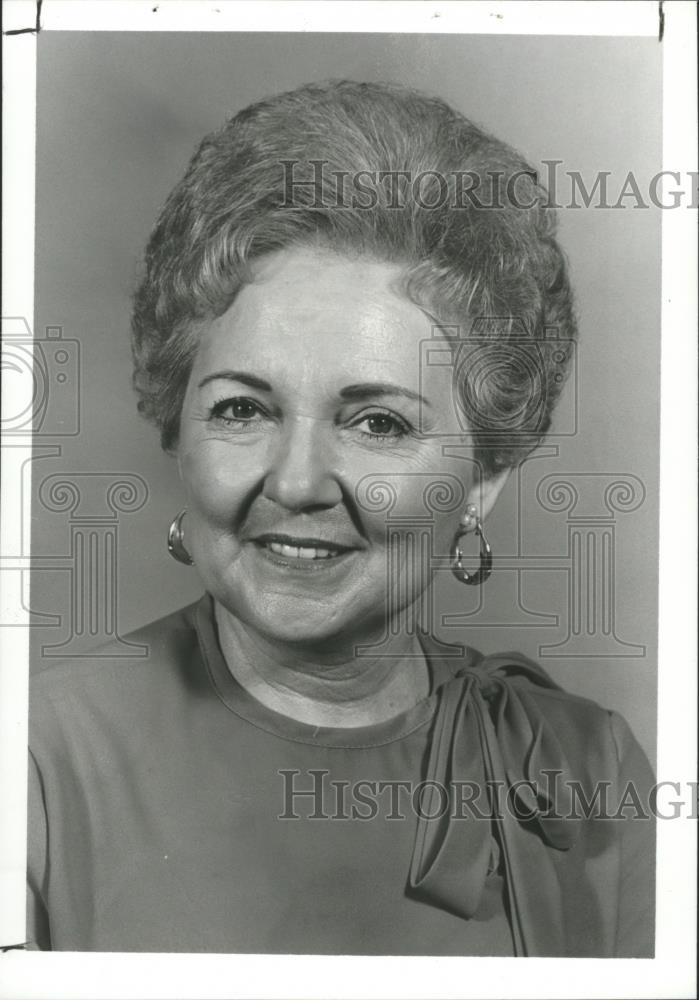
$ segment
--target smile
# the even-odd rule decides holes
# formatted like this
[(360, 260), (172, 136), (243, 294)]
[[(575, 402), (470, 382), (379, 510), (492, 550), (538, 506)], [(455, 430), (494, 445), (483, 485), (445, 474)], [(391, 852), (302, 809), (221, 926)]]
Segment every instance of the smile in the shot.
[(277, 542), (268, 542), (263, 545), (271, 551), (281, 556), (291, 559), (316, 560), (321, 559), (330, 559), (335, 557), (340, 554), (341, 550), (336, 548), (332, 550), (324, 547), (299, 547)]
[(354, 549), (324, 539), (314, 538), (300, 538), (277, 534), (267, 534), (254, 539), (255, 546), (274, 560), (281, 562), (287, 565), (292, 564), (309, 566), (313, 564), (339, 561), (341, 557), (351, 553)]

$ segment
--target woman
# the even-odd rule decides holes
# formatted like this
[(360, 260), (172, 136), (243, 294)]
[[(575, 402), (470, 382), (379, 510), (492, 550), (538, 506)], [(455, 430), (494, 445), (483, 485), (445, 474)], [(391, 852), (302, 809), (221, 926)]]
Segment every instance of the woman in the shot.
[(86, 950), (468, 955), (652, 955), (652, 822), (622, 808), (630, 787), (642, 800), (653, 781), (646, 759), (621, 718), (559, 689), (537, 665), (517, 654), (484, 658), (473, 649), (447, 646), (429, 633), (429, 589), (436, 573), (449, 567), (461, 584), (484, 586), (493, 561), (483, 525), (510, 471), (543, 437), (561, 386), (560, 346), (575, 337), (571, 292), (545, 193), (522, 157), (440, 102), (396, 87), (343, 82), (304, 88), (251, 106), (205, 140), (164, 207), (147, 249), (144, 278), (135, 298), (133, 344), (139, 408), (159, 427), (163, 446), (175, 456), (188, 500), (168, 530), (171, 555), (195, 568), (207, 592), (200, 602), (134, 634), (148, 656), (66, 663), (37, 677), (32, 708), (29, 939), (42, 948)]

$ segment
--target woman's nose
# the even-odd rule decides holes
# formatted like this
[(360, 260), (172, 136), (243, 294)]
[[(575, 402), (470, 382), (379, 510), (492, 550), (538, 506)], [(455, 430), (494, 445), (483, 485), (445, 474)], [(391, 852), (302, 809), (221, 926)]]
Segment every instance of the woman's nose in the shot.
[(278, 439), (270, 461), (263, 489), (265, 497), (290, 510), (296, 511), (314, 507), (333, 507), (342, 500), (342, 491), (334, 470), (333, 450), (327, 439), (327, 426), (318, 427), (311, 419), (295, 421), (294, 426), (285, 430)]

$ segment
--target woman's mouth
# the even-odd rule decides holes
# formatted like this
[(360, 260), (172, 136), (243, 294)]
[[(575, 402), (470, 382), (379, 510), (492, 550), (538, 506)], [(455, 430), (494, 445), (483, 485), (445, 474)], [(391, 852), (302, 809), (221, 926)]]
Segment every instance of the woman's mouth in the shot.
[(315, 559), (325, 559), (332, 558), (339, 553), (338, 549), (332, 550), (328, 548), (316, 547), (300, 547), (276, 542), (265, 543), (267, 548), (271, 551), (288, 558), (312, 560)]
[(321, 539), (303, 538), (304, 539), (268, 535), (254, 539), (255, 545), (271, 555), (287, 562), (293, 561), (306, 564), (337, 559), (353, 550), (352, 548)]

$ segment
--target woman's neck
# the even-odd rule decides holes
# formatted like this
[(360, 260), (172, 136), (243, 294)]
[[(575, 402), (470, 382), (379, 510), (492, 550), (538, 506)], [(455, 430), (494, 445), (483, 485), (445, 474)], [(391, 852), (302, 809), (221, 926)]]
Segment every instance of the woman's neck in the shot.
[(304, 723), (321, 727), (348, 728), (379, 724), (413, 707), (429, 693), (429, 673), (424, 655), (416, 637), (405, 634), (395, 636), (374, 656), (356, 656), (357, 639), (334, 643), (331, 650), (308, 647), (301, 650), (287, 644), (277, 643), (251, 629), (216, 602), (215, 613), (221, 648), (229, 670), (244, 689), (268, 708)]

